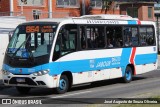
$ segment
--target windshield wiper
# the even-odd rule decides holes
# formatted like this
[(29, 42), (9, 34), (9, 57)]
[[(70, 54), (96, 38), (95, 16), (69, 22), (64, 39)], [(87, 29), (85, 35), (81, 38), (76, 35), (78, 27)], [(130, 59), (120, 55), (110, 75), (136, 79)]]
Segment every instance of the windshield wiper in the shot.
[[(26, 50), (25, 51), (27, 56), (26, 57), (23, 57), (23, 55), (22, 55), (23, 53), (21, 53), (21, 57), (27, 60), (31, 60), (31, 61), (27, 61), (27, 62), (30, 62), (30, 64), (34, 64), (35, 63), (35, 60), (32, 52), (31, 49), (29, 48), (29, 46), (25, 48)], [(29, 35), (25, 41), (18, 48), (13, 54), (11, 59), (11, 64), (14, 58), (14, 59), (18, 51), (20, 50), (21, 47), (27, 44), (26, 43), (28, 42), (29, 39)], [(22, 59), (20, 58), (20, 59)], [(28, 57), (27, 57), (28, 56)]]
[[(30, 47), (26, 48), (26, 50), (29, 54), (29, 58), (31, 61), (30, 60), (31, 64), (33, 64), (34, 64), (35, 60), (32, 52), (30, 48), (28, 48)], [(32, 63), (32, 62), (33, 62), (33, 63)]]
[(13, 54), (12, 57), (14, 58), (19, 50), (20, 50), (20, 48), (26, 44), (29, 38), (29, 35), (26, 40), (21, 44)]

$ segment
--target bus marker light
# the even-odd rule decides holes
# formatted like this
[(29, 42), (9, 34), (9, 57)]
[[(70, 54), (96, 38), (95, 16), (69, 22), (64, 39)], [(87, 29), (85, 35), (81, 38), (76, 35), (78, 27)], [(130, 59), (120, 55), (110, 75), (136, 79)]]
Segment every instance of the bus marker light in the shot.
[(19, 73), (22, 73), (22, 69), (19, 69)]

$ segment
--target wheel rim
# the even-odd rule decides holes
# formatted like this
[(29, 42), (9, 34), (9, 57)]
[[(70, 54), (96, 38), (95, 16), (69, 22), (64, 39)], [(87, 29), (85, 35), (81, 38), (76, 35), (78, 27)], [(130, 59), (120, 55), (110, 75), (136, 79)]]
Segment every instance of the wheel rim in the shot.
[(131, 72), (132, 71), (128, 70), (126, 72), (126, 79), (129, 80), (131, 79)]
[(63, 79), (61, 79), (59, 85), (60, 90), (65, 90), (66, 88), (66, 81)]

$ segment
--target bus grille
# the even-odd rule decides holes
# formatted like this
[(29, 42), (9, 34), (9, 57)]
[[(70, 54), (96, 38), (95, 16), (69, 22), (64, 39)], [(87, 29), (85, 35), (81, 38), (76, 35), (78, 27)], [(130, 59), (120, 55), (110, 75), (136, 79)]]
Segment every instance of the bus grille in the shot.
[(38, 85), (31, 79), (29, 78), (24, 78), (25, 80), (25, 82), (17, 82), (17, 77), (14, 77), (10, 79), (9, 84), (23, 84), (36, 86)]

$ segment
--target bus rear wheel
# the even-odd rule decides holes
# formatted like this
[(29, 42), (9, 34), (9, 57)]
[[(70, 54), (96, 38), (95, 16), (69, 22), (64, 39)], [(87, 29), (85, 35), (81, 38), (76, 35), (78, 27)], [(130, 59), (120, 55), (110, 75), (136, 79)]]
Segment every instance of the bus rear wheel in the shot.
[(57, 92), (55, 93), (62, 94), (68, 91), (69, 87), (69, 81), (67, 76), (66, 75), (62, 75), (60, 78), (59, 83), (59, 87), (57, 87), (55, 91)]
[(29, 92), (31, 88), (29, 87), (21, 87), (17, 86), (16, 88), (19, 93), (24, 95), (29, 93)]
[(129, 66), (127, 66), (125, 70), (125, 75), (124, 73), (123, 81), (126, 83), (128, 83), (132, 81), (132, 68)]

